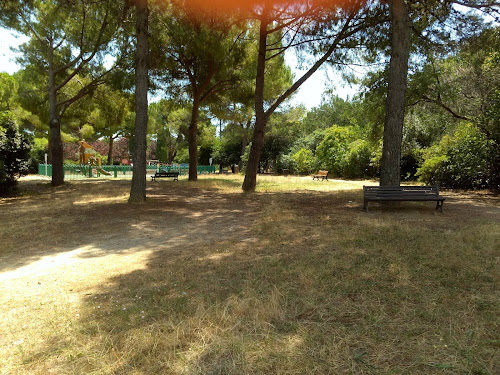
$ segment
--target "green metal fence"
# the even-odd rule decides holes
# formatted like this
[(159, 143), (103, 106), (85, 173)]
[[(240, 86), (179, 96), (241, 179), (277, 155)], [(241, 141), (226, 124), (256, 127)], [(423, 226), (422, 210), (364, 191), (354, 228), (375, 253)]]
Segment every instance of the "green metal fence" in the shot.
[[(64, 165), (63, 167), (65, 179), (104, 178), (131, 178), (133, 173), (133, 167), (129, 165), (104, 165), (100, 167), (99, 166), (81, 165)], [(189, 174), (189, 167), (184, 165), (166, 165), (159, 167), (160, 170), (173, 171), (179, 171), (180, 176)], [(39, 175), (51, 177), (52, 175), (52, 164), (38, 164), (38, 171)], [(198, 174), (208, 174), (215, 173), (215, 166), (204, 166), (202, 165), (197, 167)], [(147, 171), (147, 175), (153, 175), (158, 169), (157, 165), (151, 165), (146, 167)]]

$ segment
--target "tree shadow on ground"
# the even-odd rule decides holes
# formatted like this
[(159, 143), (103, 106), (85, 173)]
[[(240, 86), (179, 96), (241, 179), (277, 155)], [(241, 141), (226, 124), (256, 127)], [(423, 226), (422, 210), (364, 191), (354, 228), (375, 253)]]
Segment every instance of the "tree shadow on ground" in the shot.
[[(499, 210), (497, 206), (485, 210), (452, 198), (445, 215), (435, 213), (431, 204), (380, 205), (368, 213), (362, 212), (362, 194), (359, 190), (328, 193), (312, 192), (245, 194), (220, 194), (180, 184), (173, 187), (164, 185), (148, 186), (148, 203), (131, 209), (127, 204), (97, 204), (83, 208), (80, 213), (85, 219), (98, 218), (92, 237), (83, 242), (94, 249), (77, 255), (82, 259), (103, 257), (110, 253), (135, 253), (140, 248), (147, 250), (140, 268), (109, 276), (100, 284), (83, 289), (78, 329), (67, 338), (56, 335), (47, 338), (43, 346), (24, 356), (25, 363), (36, 367), (44, 363), (49, 366), (56, 352), (62, 371), (76, 368), (83, 372), (188, 374), (353, 373), (495, 373), (499, 364), (495, 346), (498, 336), (488, 328), (495, 325), (495, 268), (491, 265), (496, 253), (493, 246), (496, 236), (492, 219)], [(118, 233), (110, 240), (100, 227), (112, 223)], [(464, 208), (471, 210), (471, 215), (458, 221)]]

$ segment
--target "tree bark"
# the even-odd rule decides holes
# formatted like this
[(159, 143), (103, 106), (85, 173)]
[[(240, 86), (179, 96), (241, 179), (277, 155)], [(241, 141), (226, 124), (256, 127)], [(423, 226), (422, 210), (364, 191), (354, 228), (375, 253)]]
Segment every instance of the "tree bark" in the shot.
[(407, 82), (408, 64), (410, 49), (410, 21), (404, 0), (390, 0), (389, 3), (391, 26), (391, 54), (388, 83), (388, 91), (386, 101), (386, 115), (384, 127), (380, 183), (381, 186), (400, 186), (400, 165), (402, 141), (402, 134), (405, 111)]
[(52, 186), (60, 186), (64, 184), (63, 155), (63, 148), (61, 135), (60, 118), (57, 108), (57, 96), (55, 80), (55, 72), (53, 62), (53, 49), (51, 44), (49, 47), (49, 64), (48, 75), (49, 83), (48, 87), (49, 107), (49, 119), (50, 139), (49, 143), (52, 168), (52, 178), (51, 182)]
[(198, 130), (197, 127), (199, 115), (199, 110), (200, 104), (199, 97), (195, 96), (193, 103), (192, 113), (188, 136), (189, 150), (189, 181), (197, 181), (197, 160), (198, 156), (197, 147), (197, 134)]
[(147, 144), (146, 140), (148, 120), (148, 60), (149, 56), (148, 23), (149, 12), (148, 5), (148, 0), (136, 0), (136, 33), (137, 43), (135, 67), (135, 110), (136, 114), (135, 119), (135, 127), (133, 157), (133, 174), (129, 202), (144, 202), (146, 199), (146, 152)]
[(114, 138), (112, 134), (110, 137), (109, 144), (108, 157), (107, 164), (109, 165), (113, 165), (113, 152)]
[(244, 180), (242, 187), (243, 191), (254, 191), (256, 187), (256, 179), (264, 138), (265, 127), (267, 123), (267, 117), (264, 110), (264, 96), (265, 74), (266, 53), (267, 45), (267, 37), (268, 33), (267, 28), (269, 22), (265, 16), (261, 21), (259, 33), (259, 46), (257, 64), (257, 68), (255, 94), (255, 114), (256, 118), (255, 123), (252, 142)]

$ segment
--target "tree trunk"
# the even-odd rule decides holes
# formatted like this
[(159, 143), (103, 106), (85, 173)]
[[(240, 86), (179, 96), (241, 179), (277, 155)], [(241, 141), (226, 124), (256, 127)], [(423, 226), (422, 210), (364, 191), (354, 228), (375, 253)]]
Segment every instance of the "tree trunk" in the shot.
[(113, 165), (113, 153), (114, 137), (112, 136), (110, 136), (109, 144), (108, 157), (107, 164), (109, 165)]
[(189, 147), (189, 181), (197, 181), (197, 159), (198, 155), (197, 146), (197, 134), (198, 130), (197, 127), (199, 115), (199, 110), (200, 104), (199, 99), (196, 95), (193, 102), (191, 121), (189, 129), (188, 139)]
[(256, 117), (251, 148), (248, 161), (244, 180), (242, 188), (245, 191), (254, 191), (256, 187), (256, 179), (264, 138), (265, 127), (268, 119), (264, 111), (264, 95), (265, 73), (266, 54), (267, 44), (267, 28), (268, 22), (267, 17), (263, 17), (261, 21), (259, 35), (259, 47), (257, 65), (257, 69), (255, 93), (255, 115)]
[(391, 0), (389, 2), (391, 25), (391, 57), (389, 70), (388, 89), (386, 104), (386, 115), (384, 128), (380, 183), (381, 186), (400, 186), (400, 165), (402, 141), (402, 134), (405, 111), (408, 65), (410, 46), (410, 22), (404, 0)]
[(64, 184), (63, 155), (63, 148), (61, 135), (60, 118), (57, 109), (57, 97), (55, 79), (55, 74), (53, 64), (53, 50), (50, 45), (49, 50), (49, 70), (48, 74), (49, 82), (48, 92), (49, 102), (49, 114), (50, 118), (49, 122), (50, 136), (49, 144), (52, 167), (52, 180), (51, 182), (52, 186), (60, 186)]
[(148, 120), (148, 58), (149, 52), (148, 29), (148, 18), (149, 14), (148, 5), (148, 0), (136, 0), (136, 30), (137, 44), (135, 68), (135, 110), (136, 114), (135, 119), (135, 127), (133, 157), (133, 175), (131, 188), (129, 202), (144, 202), (146, 199), (146, 152), (147, 144), (146, 140)]

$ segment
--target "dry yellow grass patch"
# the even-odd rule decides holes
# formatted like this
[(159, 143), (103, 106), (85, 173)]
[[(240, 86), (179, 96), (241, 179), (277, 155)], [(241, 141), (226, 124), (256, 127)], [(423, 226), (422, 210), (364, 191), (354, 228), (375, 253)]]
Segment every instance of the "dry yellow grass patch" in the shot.
[(432, 202), (373, 207), (370, 213), (362, 212), (362, 181), (321, 181), (292, 177), (260, 177), (257, 194), (242, 194), (240, 176), (205, 177), (197, 183), (164, 181), (148, 183), (148, 201), (142, 205), (127, 205), (128, 181), (75, 182), (58, 189), (32, 184), (29, 193), (21, 198), (0, 200), (0, 374), (435, 374), (496, 374), (500, 372), (499, 287), (500, 202), (496, 195), (446, 192), (446, 215), (435, 213)]

